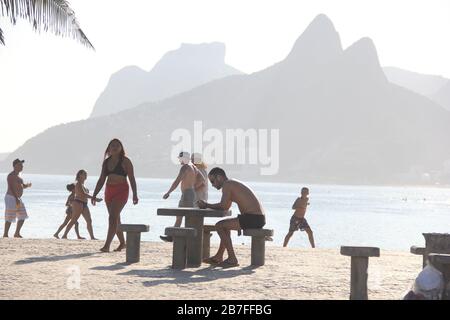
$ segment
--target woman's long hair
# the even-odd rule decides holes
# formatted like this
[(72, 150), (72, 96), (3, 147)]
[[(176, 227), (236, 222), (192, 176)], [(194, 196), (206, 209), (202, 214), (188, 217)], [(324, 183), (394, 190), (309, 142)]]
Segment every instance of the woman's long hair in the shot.
[(113, 142), (116, 142), (120, 144), (122, 151), (121, 149), (120, 157), (122, 160), (125, 156), (125, 151), (122, 143), (119, 139), (115, 138), (109, 142), (109, 143), (105, 151), (104, 155), (104, 159), (106, 159), (111, 156), (109, 152), (110, 147)]

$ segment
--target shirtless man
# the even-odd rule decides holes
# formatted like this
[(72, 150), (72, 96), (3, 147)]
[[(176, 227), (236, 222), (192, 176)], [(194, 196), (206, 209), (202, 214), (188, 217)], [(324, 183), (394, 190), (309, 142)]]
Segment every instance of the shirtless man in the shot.
[(8, 186), (7, 192), (5, 196), (5, 226), (3, 238), (7, 238), (9, 235), (9, 231), (11, 224), (16, 222), (16, 218), (18, 220), (14, 237), (17, 238), (22, 238), (20, 232), (24, 222), (28, 217), (25, 206), (21, 199), (23, 194), (23, 190), (31, 187), (33, 185), (31, 183), (25, 184), (19, 175), (23, 170), (23, 166), (24, 160), (15, 159), (13, 162), (13, 166), (14, 170), (9, 174), (7, 178)]
[(301, 197), (297, 198), (292, 207), (295, 211), (290, 221), (290, 226), (289, 231), (285, 238), (284, 243), (284, 247), (286, 247), (288, 243), (294, 232), (300, 229), (302, 231), (306, 231), (312, 248), (315, 248), (313, 233), (307, 221), (304, 217), (305, 217), (307, 207), (309, 204), (309, 197), (308, 199), (309, 192), (308, 188), (304, 187), (301, 191)]
[[(220, 221), (216, 224), (218, 234), (221, 240), (219, 249), (215, 256), (209, 258), (204, 260), (205, 263), (216, 264), (224, 268), (234, 267), (239, 265), (234, 251), (230, 234), (231, 230), (239, 231), (247, 229), (254, 229), (263, 228), (266, 222), (264, 211), (261, 204), (251, 189), (242, 182), (232, 179), (228, 179), (223, 169), (219, 168), (215, 168), (210, 171), (208, 177), (213, 187), (219, 190), (222, 189), (222, 197), (220, 203), (212, 204), (202, 201), (198, 202), (200, 208), (204, 209), (208, 208), (216, 210), (229, 210), (233, 202), (237, 204), (241, 214), (237, 218), (227, 219)], [(223, 260), (225, 250), (227, 250), (228, 258)]]
[[(169, 190), (163, 197), (164, 199), (168, 199), (171, 193), (181, 184), (180, 188), (182, 193), (181, 198), (178, 205), (179, 208), (194, 208), (196, 205), (197, 198), (196, 200), (195, 186), (198, 182), (198, 169), (191, 162), (190, 154), (187, 152), (181, 152), (178, 158), (180, 162), (181, 166), (179, 173), (177, 177), (171, 186)], [(174, 227), (181, 227), (183, 216), (178, 216), (175, 223)], [(168, 236), (159, 236), (163, 241), (172, 242), (172, 237)]]

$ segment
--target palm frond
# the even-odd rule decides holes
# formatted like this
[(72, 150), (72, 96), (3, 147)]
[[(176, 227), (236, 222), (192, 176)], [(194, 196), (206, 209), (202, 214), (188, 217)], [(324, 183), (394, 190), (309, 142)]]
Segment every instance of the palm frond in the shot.
[(2, 29), (0, 27), (0, 44), (5, 45), (3, 33)]
[(78, 41), (89, 48), (94, 49), (92, 44), (82, 30), (75, 16), (75, 14), (66, 0), (0, 0), (0, 6), (1, 8), (0, 15), (8, 17), (12, 24), (16, 24), (17, 19), (25, 19), (29, 21), (37, 32), (43, 31), (52, 33), (59, 36), (70, 37)]

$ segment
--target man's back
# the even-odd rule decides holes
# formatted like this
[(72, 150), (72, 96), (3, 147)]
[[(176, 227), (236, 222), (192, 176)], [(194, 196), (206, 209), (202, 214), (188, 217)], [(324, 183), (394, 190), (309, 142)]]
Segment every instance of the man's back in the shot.
[(241, 213), (246, 214), (260, 214), (264, 215), (264, 210), (261, 204), (252, 190), (247, 186), (243, 183), (237, 180), (230, 179), (225, 182), (223, 187), (225, 192), (230, 191), (231, 201), (236, 203)]

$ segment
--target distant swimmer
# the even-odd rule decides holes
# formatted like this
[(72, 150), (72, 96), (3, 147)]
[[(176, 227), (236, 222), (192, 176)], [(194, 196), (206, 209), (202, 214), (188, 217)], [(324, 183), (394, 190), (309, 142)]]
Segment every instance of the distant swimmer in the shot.
[[(166, 194), (164, 194), (163, 199), (168, 199), (173, 191), (177, 189), (180, 184), (181, 196), (178, 206), (180, 208), (192, 208), (196, 207), (197, 199), (197, 195), (195, 190), (195, 186), (206, 182), (203, 180), (205, 179), (201, 174), (199, 177), (199, 171), (195, 165), (191, 161), (191, 157), (189, 152), (180, 152), (178, 159), (180, 163), (181, 167), (179, 171), (178, 175), (174, 181)], [(183, 217), (181, 216), (176, 217), (175, 227), (181, 227)], [(164, 241), (169, 242), (173, 241), (172, 237), (168, 236), (159, 236)], [(199, 183), (198, 179), (202, 180)]]
[(292, 207), (295, 211), (290, 220), (290, 224), (289, 231), (285, 238), (283, 247), (287, 247), (288, 243), (294, 232), (299, 230), (304, 231), (308, 234), (308, 237), (312, 248), (315, 248), (315, 244), (314, 240), (313, 233), (305, 217), (306, 211), (309, 204), (309, 189), (305, 187), (301, 189), (301, 197), (297, 198)]
[[(66, 186), (66, 188), (70, 193), (70, 194), (67, 199), (65, 204), (66, 208), (65, 212), (66, 214), (64, 222), (60, 225), (54, 236), (57, 239), (59, 239), (59, 234), (67, 225), (70, 221), (71, 221), (73, 212), (72, 205), (73, 201), (75, 197), (75, 185), (76, 184), (72, 183)], [(82, 237), (81, 237), (79, 233), (79, 225), (78, 221), (77, 221), (74, 226), (77, 237), (77, 239), (82, 240), (86, 239)]]
[[(266, 220), (264, 210), (260, 202), (253, 191), (244, 183), (234, 179), (229, 179), (223, 169), (219, 168), (215, 168), (210, 171), (208, 176), (210, 183), (218, 190), (222, 190), (221, 202), (215, 204), (211, 204), (201, 200), (199, 202), (200, 209), (229, 210), (233, 202), (236, 203), (241, 214), (236, 218), (227, 219), (220, 221), (216, 224), (218, 234), (220, 238), (220, 245), (217, 253), (212, 257), (205, 259), (204, 262), (226, 268), (239, 266), (237, 258), (235, 254), (230, 233), (232, 231), (239, 231), (249, 229), (261, 229), (266, 225)], [(223, 261), (223, 257), (226, 250), (228, 254), (228, 258)]]
[(67, 239), (68, 234), (72, 227), (76, 226), (76, 224), (81, 214), (87, 223), (87, 227), (91, 240), (97, 240), (94, 235), (91, 214), (88, 205), (88, 199), (92, 199), (95, 198), (96, 201), (102, 201), (102, 199), (98, 199), (89, 195), (89, 190), (83, 185), (87, 179), (87, 172), (84, 170), (79, 170), (76, 175), (76, 180), (74, 193), (74, 197), (71, 203), (72, 212), (71, 214), (71, 218), (61, 239)]
[[(106, 183), (105, 193), (104, 195), (109, 217), (108, 222), (108, 228), (106, 240), (104, 246), (99, 250), (102, 252), (109, 252), (112, 241), (115, 235), (119, 240), (119, 245), (114, 251), (122, 251), (126, 246), (124, 235), (118, 228), (121, 223), (121, 213), (127, 202), (128, 202), (130, 185), (133, 194), (132, 200), (134, 205), (137, 205), (139, 201), (137, 191), (137, 186), (135, 177), (133, 164), (131, 160), (126, 156), (124, 147), (122, 143), (119, 139), (112, 139), (109, 143), (104, 154), (104, 160), (102, 166), (102, 170), (93, 195), (92, 204), (95, 205), (96, 197)], [(127, 177), (130, 183), (129, 185), (127, 181)]]
[(15, 159), (13, 162), (13, 171), (7, 175), (7, 180), (8, 188), (4, 199), (5, 203), (5, 225), (3, 237), (6, 238), (9, 236), (9, 231), (11, 224), (17, 222), (16, 230), (14, 236), (16, 238), (22, 238), (20, 233), (25, 221), (28, 217), (25, 206), (21, 198), (23, 194), (23, 190), (31, 187), (32, 183), (24, 183), (20, 175), (23, 170), (23, 166), (24, 160)]

